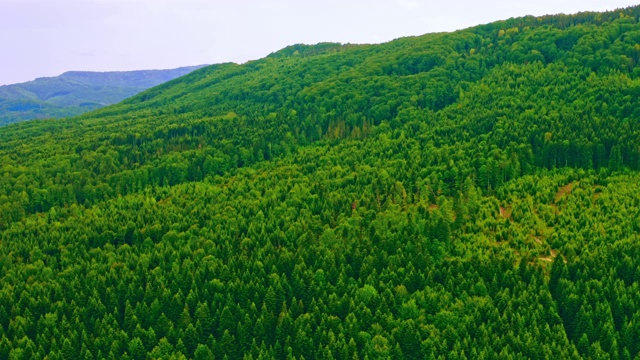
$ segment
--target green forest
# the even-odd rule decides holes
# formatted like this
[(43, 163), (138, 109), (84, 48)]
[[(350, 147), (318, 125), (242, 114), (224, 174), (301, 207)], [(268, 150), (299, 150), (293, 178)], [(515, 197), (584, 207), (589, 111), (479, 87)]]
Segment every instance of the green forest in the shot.
[(516, 18), (458, 31), (403, 38), (377, 45), (334, 44), (292, 45), (255, 62), (215, 64), (141, 93), (118, 104), (72, 118), (21, 122), (0, 129), (0, 359), (212, 359), (227, 360), (298, 359), (640, 359), (640, 48), (640, 10), (639, 6), (611, 12)]

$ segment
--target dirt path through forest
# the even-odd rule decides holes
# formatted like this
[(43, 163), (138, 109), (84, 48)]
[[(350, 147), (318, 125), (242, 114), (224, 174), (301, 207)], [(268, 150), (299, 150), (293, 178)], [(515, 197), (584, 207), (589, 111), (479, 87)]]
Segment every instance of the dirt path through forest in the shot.
[(559, 187), (558, 191), (555, 197), (555, 201), (553, 202), (557, 203), (564, 195), (571, 193), (574, 187), (577, 183), (574, 181), (565, 186), (561, 187)]

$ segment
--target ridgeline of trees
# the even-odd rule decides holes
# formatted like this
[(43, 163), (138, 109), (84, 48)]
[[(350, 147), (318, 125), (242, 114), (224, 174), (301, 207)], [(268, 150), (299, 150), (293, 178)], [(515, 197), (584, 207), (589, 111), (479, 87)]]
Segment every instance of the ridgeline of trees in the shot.
[(122, 103), (78, 117), (55, 121), (33, 121), (0, 128), (0, 359), (145, 359), (168, 358), (223, 359), (438, 359), (551, 358), (632, 359), (640, 356), (640, 122), (640, 6), (610, 12), (513, 19), (451, 33), (399, 39), (382, 45), (293, 45), (256, 62), (214, 65), (144, 92)]

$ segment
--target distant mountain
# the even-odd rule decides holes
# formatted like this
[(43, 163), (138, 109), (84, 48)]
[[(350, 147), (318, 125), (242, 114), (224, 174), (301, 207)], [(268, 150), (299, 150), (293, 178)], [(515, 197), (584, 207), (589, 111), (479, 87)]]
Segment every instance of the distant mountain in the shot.
[(112, 72), (90, 72), (74, 71), (66, 72), (59, 76), (41, 78), (28, 82), (4, 86), (0, 86), (0, 125), (26, 120), (41, 118), (52, 118), (72, 116), (119, 102), (142, 91), (187, 74), (206, 65), (199, 65), (166, 70), (151, 70)]

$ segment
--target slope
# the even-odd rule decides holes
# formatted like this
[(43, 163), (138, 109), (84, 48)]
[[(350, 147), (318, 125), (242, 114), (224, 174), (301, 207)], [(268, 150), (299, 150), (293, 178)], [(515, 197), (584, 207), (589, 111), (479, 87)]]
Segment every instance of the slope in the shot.
[(83, 72), (79, 71), (67, 72), (57, 77), (41, 78), (25, 83), (0, 86), (0, 125), (38, 118), (62, 117), (75, 115), (119, 102), (144, 90), (184, 75), (203, 66), (194, 66), (167, 70), (154, 70), (111, 72)]
[(611, 12), (514, 19), (451, 33), (399, 39), (382, 45), (297, 45), (244, 65), (222, 64), (204, 68), (111, 106), (72, 119), (19, 123), (0, 129), (0, 267), (0, 356), (155, 358), (365, 358), (631, 358), (639, 354), (638, 215), (640, 211), (638, 121), (640, 6)]

